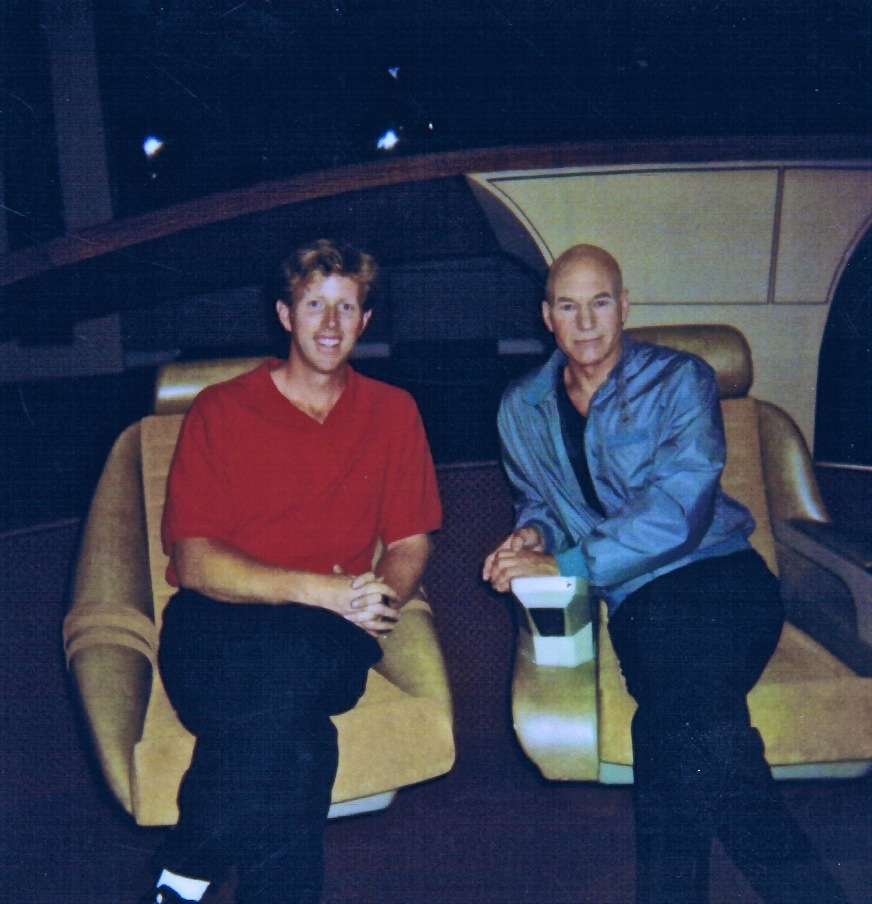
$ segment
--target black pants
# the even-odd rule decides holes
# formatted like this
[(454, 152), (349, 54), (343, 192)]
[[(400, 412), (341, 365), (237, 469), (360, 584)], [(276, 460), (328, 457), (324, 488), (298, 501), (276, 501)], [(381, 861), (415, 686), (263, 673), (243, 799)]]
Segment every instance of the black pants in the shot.
[(239, 867), (241, 900), (261, 904), (317, 904), (323, 884), (323, 833), (338, 756), (336, 732), (330, 716), (352, 708), (364, 690), (368, 668), (382, 656), (378, 643), (357, 626), (326, 610), (298, 605), (276, 606), (222, 603), (183, 589), (166, 606), (158, 661), (165, 686), (182, 722), (197, 738), (193, 759), (179, 792), (180, 820), (156, 855), (157, 867), (193, 877), (219, 881), (231, 866)]
[(716, 836), (766, 904), (821, 904), (846, 901), (784, 805), (764, 758), (762, 739), (751, 724), (746, 698), (776, 647), (783, 624), (783, 610), (777, 582), (756, 552), (748, 551), (695, 563), (657, 578), (625, 599), (610, 621), (610, 634), (630, 692), (639, 705), (632, 726), (637, 847), (637, 901), (641, 904), (699, 904), (708, 900), (708, 868), (712, 841)]

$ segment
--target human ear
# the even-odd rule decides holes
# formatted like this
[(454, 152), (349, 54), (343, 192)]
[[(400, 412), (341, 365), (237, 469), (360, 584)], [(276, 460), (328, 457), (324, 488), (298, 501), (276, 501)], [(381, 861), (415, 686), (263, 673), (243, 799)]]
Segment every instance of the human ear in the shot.
[(547, 300), (543, 300), (541, 309), (544, 323), (549, 332), (553, 333), (552, 314), (551, 304)]
[(621, 319), (622, 325), (626, 323), (629, 315), (630, 305), (628, 292), (625, 290), (621, 292), (620, 303)]
[(288, 333), (292, 333), (292, 323), (290, 315), (290, 307), (284, 300), (278, 299), (275, 306), (278, 318), (284, 330)]

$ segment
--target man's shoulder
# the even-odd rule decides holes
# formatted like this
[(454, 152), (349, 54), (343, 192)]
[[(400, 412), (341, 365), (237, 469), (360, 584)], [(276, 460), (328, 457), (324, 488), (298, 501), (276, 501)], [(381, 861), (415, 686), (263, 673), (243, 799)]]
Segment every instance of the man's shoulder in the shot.
[(534, 405), (541, 401), (544, 396), (554, 389), (557, 372), (565, 359), (560, 352), (555, 351), (544, 361), (509, 383), (502, 397), (502, 406), (507, 407), (514, 407), (522, 403)]
[(704, 359), (689, 352), (630, 338), (626, 346), (625, 372), (628, 376), (637, 373), (649, 372), (662, 379), (672, 376), (679, 378), (686, 378), (690, 376), (706, 379), (714, 375), (714, 371)]
[(253, 401), (263, 397), (269, 388), (269, 374), (276, 361), (272, 359), (267, 359), (251, 370), (222, 381), (205, 386), (197, 395), (191, 407), (202, 414), (216, 410), (223, 410), (238, 405), (248, 406)]
[(413, 397), (408, 391), (399, 387), (365, 375), (355, 370), (353, 378), (356, 384), (357, 400), (363, 404), (372, 404), (394, 408), (417, 407)]

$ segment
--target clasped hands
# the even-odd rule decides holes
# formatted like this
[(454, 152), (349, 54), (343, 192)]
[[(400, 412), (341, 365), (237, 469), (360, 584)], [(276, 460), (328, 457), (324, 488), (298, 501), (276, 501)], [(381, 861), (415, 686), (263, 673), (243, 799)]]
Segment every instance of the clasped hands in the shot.
[(498, 592), (510, 591), (512, 578), (536, 576), (555, 576), (560, 574), (555, 557), (545, 552), (543, 539), (538, 530), (532, 527), (522, 527), (515, 530), (495, 549), (485, 559), (482, 576)]
[(374, 637), (387, 635), (394, 630), (400, 616), (399, 610), (391, 606), (391, 602), (396, 600), (397, 596), (396, 592), (373, 572), (352, 576), (346, 574), (338, 564), (333, 567), (333, 574), (351, 580), (344, 585), (337, 601), (336, 612)]

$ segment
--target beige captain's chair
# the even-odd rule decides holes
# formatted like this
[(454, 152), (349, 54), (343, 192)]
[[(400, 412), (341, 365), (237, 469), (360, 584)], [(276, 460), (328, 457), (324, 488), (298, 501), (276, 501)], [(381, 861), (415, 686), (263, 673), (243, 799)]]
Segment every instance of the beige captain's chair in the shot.
[[(202, 387), (254, 368), (262, 358), (166, 365), (158, 376), (154, 414), (129, 427), (115, 443), (96, 489), (77, 558), (71, 610), (64, 621), (65, 654), (81, 701), (102, 771), (115, 797), (140, 825), (171, 825), (178, 819), (176, 798), (180, 781), (190, 762), (195, 739), (182, 726), (168, 700), (155, 664), (161, 615), (173, 590), (164, 579), (167, 560), (161, 548), (160, 527), (168, 470), (184, 412)], [(331, 817), (387, 807), (399, 788), (438, 776), (451, 769), (455, 754), (450, 690), (430, 608), (423, 599), (410, 600), (380, 662), (369, 675), (366, 691), (354, 709), (337, 717), (340, 754)]]
[[(725, 490), (750, 508), (758, 524), (751, 541), (777, 575), (780, 560), (797, 554), (835, 572), (853, 590), (859, 644), (872, 642), (872, 580), (856, 548), (831, 523), (819, 492), (806, 445), (792, 420), (776, 406), (748, 396), (753, 377), (750, 350), (742, 333), (728, 326), (645, 327), (627, 331), (636, 338), (698, 354), (716, 370), (727, 439), (727, 462), (722, 481)], [(567, 605), (570, 614), (549, 627), (533, 607), (519, 618), (519, 636), (512, 685), (513, 724), (522, 747), (547, 779), (632, 783), (631, 719), (636, 705), (628, 693), (608, 633), (605, 606), (599, 605), (600, 619), (595, 633), (586, 610), (585, 585), (563, 581), (566, 586), (545, 588), (547, 592), (532, 602), (551, 607)], [(777, 778), (852, 777), (866, 773), (872, 765), (872, 678), (861, 677), (806, 634), (788, 622), (772, 660), (748, 698), (753, 721), (764, 738), (767, 758)], [(555, 659), (576, 664), (554, 666)], [(520, 597), (532, 590), (520, 586)]]

